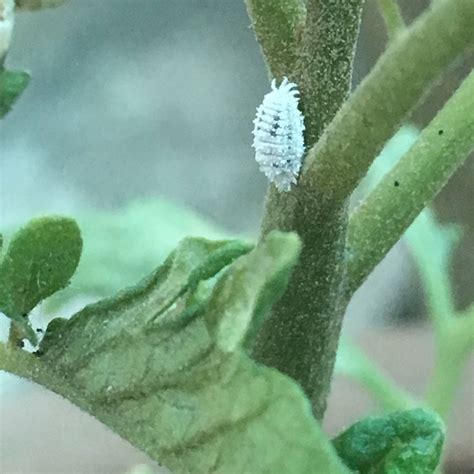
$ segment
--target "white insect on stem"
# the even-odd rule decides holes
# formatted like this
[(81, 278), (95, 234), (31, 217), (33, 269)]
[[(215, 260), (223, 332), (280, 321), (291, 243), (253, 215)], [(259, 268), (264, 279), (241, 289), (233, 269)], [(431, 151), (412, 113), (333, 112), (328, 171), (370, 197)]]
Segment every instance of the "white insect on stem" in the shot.
[(292, 184), (296, 184), (298, 174), (302, 164), (302, 159), (304, 152), (304, 118), (298, 107), (299, 98), (296, 84), (292, 83), (285, 77), (278, 88), (275, 79), (271, 83), (272, 91), (265, 95), (262, 103), (257, 109), (253, 133), (254, 137), (253, 144), (256, 154), (255, 158), (262, 172), (266, 175), (270, 182), (274, 183), (279, 191), (290, 191)]

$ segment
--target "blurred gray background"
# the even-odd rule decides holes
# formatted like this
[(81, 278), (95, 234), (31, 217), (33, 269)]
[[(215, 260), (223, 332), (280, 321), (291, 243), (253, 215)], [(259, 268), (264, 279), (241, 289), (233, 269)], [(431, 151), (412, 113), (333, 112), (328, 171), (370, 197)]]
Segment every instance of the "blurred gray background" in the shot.
[[(8, 67), (31, 70), (33, 80), (11, 114), (0, 124), (0, 225), (10, 228), (37, 214), (59, 212), (73, 215), (85, 209), (117, 210), (135, 198), (159, 196), (178, 202), (210, 218), (231, 233), (257, 235), (267, 181), (253, 160), (251, 129), (255, 109), (268, 89), (267, 74), (242, 0), (70, 0), (58, 9), (18, 14), (13, 43), (7, 62)], [(36, 388), (1, 402), (0, 454), (3, 472), (122, 472), (143, 458), (97, 424)], [(432, 359), (430, 332), (415, 322), (423, 318), (423, 302), (413, 264), (401, 242), (353, 299), (347, 316), (345, 330), (358, 338), (389, 372), (416, 391), (421, 391)], [(459, 306), (466, 307), (474, 298), (474, 161), (471, 157), (438, 198), (435, 205), (444, 221), (455, 221), (463, 225), (466, 234), (457, 253), (453, 270)], [(453, 423), (452, 472), (469, 472), (473, 464), (472, 442), (473, 401), (472, 385), (467, 381), (461, 391)], [(355, 84), (368, 72), (385, 45), (385, 32), (373, 2), (367, 1), (353, 76)], [(340, 389), (337, 379), (328, 417), (328, 430), (335, 431), (367, 411), (368, 399), (353, 387)], [(451, 70), (412, 117), (416, 124), (423, 127), (455, 88), (473, 62), (471, 58)], [(401, 3), (408, 22), (426, 5), (425, 1), (406, 0)], [(409, 360), (400, 368), (401, 355), (415, 348), (419, 351), (419, 364)], [(27, 422), (37, 416), (34, 429)]]

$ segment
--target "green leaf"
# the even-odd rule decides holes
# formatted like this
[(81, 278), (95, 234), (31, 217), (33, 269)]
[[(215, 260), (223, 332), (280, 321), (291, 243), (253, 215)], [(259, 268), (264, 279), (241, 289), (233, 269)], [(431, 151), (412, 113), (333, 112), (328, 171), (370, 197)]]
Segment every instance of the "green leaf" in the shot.
[[(117, 296), (87, 307), (68, 321), (55, 320), (49, 325), (38, 356), (38, 362), (46, 364), (54, 389), (95, 416), (109, 427), (176, 473), (206, 473), (239, 474), (244, 472), (275, 473), (347, 472), (312, 416), (309, 402), (294, 381), (275, 370), (256, 364), (233, 344), (234, 352), (222, 351), (221, 331), (208, 331), (209, 312), (217, 310), (217, 300), (226, 316), (214, 321), (246, 321), (253, 315), (258, 318), (281, 290), (265, 289), (269, 284), (281, 285), (299, 245), (295, 235), (285, 236), (277, 233), (251, 253), (249, 245), (235, 241), (214, 242), (203, 239), (185, 239), (160, 267), (136, 287), (126, 290)], [(249, 269), (252, 258), (265, 265), (270, 274), (253, 280)], [(236, 288), (237, 296), (229, 293), (228, 308), (221, 299), (224, 288), (230, 288), (231, 274), (243, 283)], [(255, 280), (261, 288), (258, 292), (250, 288)], [(220, 273), (227, 264), (231, 264), (227, 272)], [(281, 255), (286, 248), (291, 256)], [(250, 316), (243, 316), (243, 311), (249, 311)], [(245, 275), (249, 282), (242, 281)]]
[(3, 118), (11, 109), (13, 105), (27, 86), (29, 82), (30, 78), (28, 73), (21, 71), (11, 71), (0, 69), (0, 118)]
[(14, 235), (0, 264), (0, 309), (3, 313), (17, 322), (28, 333), (24, 335), (34, 342), (35, 337), (26, 320), (27, 314), (42, 300), (68, 285), (70, 279), (73, 275), (79, 261), (82, 247), (82, 241), (79, 229), (74, 220), (62, 217), (45, 217), (32, 220)]
[(364, 419), (356, 423), (336, 438), (333, 443), (339, 455), (349, 468), (362, 474), (412, 474), (433, 473), (439, 463), (445, 436), (444, 427), (440, 418), (433, 412), (419, 408), (411, 410), (400, 411), (381, 417), (372, 417)]
[(269, 234), (264, 243), (230, 267), (226, 274), (222, 277), (214, 291), (206, 312), (206, 318), (210, 332), (214, 334), (220, 347), (224, 351), (233, 351), (241, 345), (249, 346), (250, 342), (256, 334), (264, 317), (275, 301), (279, 299), (287, 285), (289, 277), (297, 260), (301, 246), (298, 236), (293, 233), (283, 233), (275, 231)]
[(166, 259), (167, 255), (175, 248), (179, 241), (188, 235), (192, 235), (215, 239), (221, 239), (227, 237), (222, 230), (193, 211), (160, 198), (133, 201), (115, 212), (93, 211), (85, 211), (76, 215), (85, 243), (83, 253), (74, 280), (74, 285), (48, 299), (47, 310), (53, 312), (73, 298), (83, 295), (102, 298), (112, 296), (120, 290), (134, 284), (148, 274)]

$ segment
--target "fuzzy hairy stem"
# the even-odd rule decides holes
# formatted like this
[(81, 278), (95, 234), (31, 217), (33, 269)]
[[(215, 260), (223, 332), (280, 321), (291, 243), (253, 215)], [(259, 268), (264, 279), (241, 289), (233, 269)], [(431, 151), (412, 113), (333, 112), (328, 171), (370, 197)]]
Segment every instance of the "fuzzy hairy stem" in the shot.
[[(333, 202), (317, 191), (298, 186), (293, 192), (282, 194), (278, 193), (273, 187), (269, 189), (262, 226), (262, 236), (274, 229), (295, 230), (304, 242), (300, 261), (292, 277), (286, 292), (262, 327), (253, 349), (254, 358), (265, 364), (277, 368), (298, 381), (312, 401), (315, 417), (322, 418), (326, 405), (326, 400), (332, 375), (344, 308), (340, 304), (344, 269), (342, 264), (347, 220), (347, 202)], [(349, 94), (355, 45), (359, 28), (363, 0), (326, 2), (312, 0), (307, 3), (307, 20), (301, 42), (300, 57), (295, 71), (285, 73), (299, 84), (304, 111), (308, 144), (315, 141), (321, 133), (323, 128), (334, 116)], [(267, 31), (262, 25), (266, 18), (264, 14), (254, 22), (258, 39), (262, 42), (262, 32)], [(276, 76), (273, 68), (274, 58), (266, 58)], [(264, 43), (262, 48), (265, 52), (271, 49)]]
[(0, 369), (30, 381), (37, 383), (50, 390), (71, 399), (75, 399), (76, 397), (71, 398), (67, 384), (53, 375), (43, 363), (33, 354), (21, 349), (6, 343), (0, 342)]
[[(399, 35), (368, 77), (337, 114), (318, 142), (309, 152), (298, 185), (290, 193), (279, 193), (272, 186), (268, 192), (261, 234), (266, 235), (271, 229), (292, 230), (299, 234), (303, 243), (301, 257), (285, 293), (264, 324), (254, 347), (253, 354), (256, 359), (269, 366), (275, 367), (298, 381), (312, 401), (315, 417), (322, 418), (330, 385), (341, 324), (348, 293), (345, 282), (344, 247), (348, 198), (387, 139), (390, 138), (406, 115), (416, 104), (435, 78), (460, 54), (474, 42), (471, 25), (474, 20), (474, 3), (469, 0), (459, 0), (455, 3), (445, 0), (435, 5), (408, 29)], [(352, 28), (346, 28), (339, 31), (353, 37)], [(315, 118), (306, 116), (307, 123), (314, 123)], [(333, 103), (331, 107), (335, 111), (342, 105)], [(347, 77), (340, 77), (347, 88)], [(302, 76), (306, 71), (300, 70), (297, 77)], [(331, 12), (337, 16), (336, 8)]]
[(4, 371), (35, 383), (67, 399), (83, 410), (93, 415), (94, 411), (91, 405), (83, 395), (72, 388), (72, 386), (63, 379), (55, 374), (52, 370), (35, 355), (17, 347), (13, 347), (9, 344), (0, 342), (0, 371)]
[(265, 364), (276, 368), (298, 381), (312, 402), (314, 415), (320, 420), (324, 413), (332, 375), (344, 311), (341, 298), (343, 292), (345, 230), (347, 223), (347, 204), (337, 207), (319, 194), (311, 193), (304, 196), (298, 192), (292, 208), (286, 206), (285, 210), (293, 213), (293, 219), (280, 219), (277, 209), (280, 196), (275, 196), (271, 203), (267, 205), (267, 212), (263, 225), (263, 234), (267, 233), (274, 228), (296, 230), (303, 242), (300, 258), (286, 291), (262, 326), (254, 347), (253, 354), (256, 359)]
[(460, 166), (474, 147), (474, 71), (464, 81), (458, 90), (421, 134), (414, 145), (368, 197), (354, 212), (350, 220), (348, 231), (348, 248), (349, 252), (348, 271), (349, 289), (354, 292), (399, 238), (424, 207), (441, 189), (455, 170)]
[(308, 0), (306, 4), (307, 10), (306, 26), (302, 40), (301, 57), (298, 65), (300, 69), (298, 76), (298, 84), (301, 95), (301, 107), (305, 117), (306, 132), (305, 141), (307, 148), (311, 147), (318, 140), (324, 129), (334, 117), (339, 109), (350, 93), (352, 76), (353, 62), (364, 0)]
[(386, 26), (387, 34), (390, 40), (393, 40), (405, 27), (405, 25), (397, 0), (377, 0), (380, 12), (382, 16)]
[(370, 165), (384, 144), (395, 132), (404, 118), (415, 106), (431, 84), (454, 59), (474, 44), (472, 29), (474, 22), (474, 2), (470, 0), (444, 0), (434, 4), (415, 22), (395, 39), (373, 69), (338, 113), (317, 144), (308, 152), (299, 186), (318, 190), (329, 198), (342, 201), (350, 195), (367, 171)]
[(305, 6), (303, 0), (245, 0), (253, 28), (266, 60), (272, 76), (280, 81), (285, 76), (293, 78), (298, 55), (300, 39), (305, 24)]

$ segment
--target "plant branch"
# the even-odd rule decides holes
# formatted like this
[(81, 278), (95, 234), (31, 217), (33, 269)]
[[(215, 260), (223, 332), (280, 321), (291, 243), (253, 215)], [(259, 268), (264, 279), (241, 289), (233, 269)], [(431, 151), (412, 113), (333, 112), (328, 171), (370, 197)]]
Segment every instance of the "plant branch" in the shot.
[(337, 0), (328, 2), (327, 0), (307, 0), (306, 4), (307, 12), (306, 25), (303, 36), (301, 56), (299, 64), (298, 84), (301, 95), (301, 107), (305, 117), (306, 134), (305, 142), (308, 149), (317, 141), (324, 129), (333, 118), (350, 93), (352, 76), (353, 62), (364, 0)]
[(379, 9), (385, 23), (389, 40), (393, 40), (405, 27), (405, 25), (397, 0), (377, 0)]
[(309, 190), (316, 190), (330, 198), (342, 201), (350, 195), (365, 174), (385, 142), (392, 136), (402, 121), (417, 103), (432, 83), (454, 59), (474, 44), (472, 29), (474, 22), (474, 2), (470, 0), (444, 0), (434, 4), (416, 21), (394, 40), (372, 71), (338, 113), (317, 144), (308, 153), (299, 185)]
[(0, 371), (4, 371), (38, 384), (51, 391), (66, 398), (80, 408), (92, 414), (91, 405), (82, 394), (73, 389), (65, 380), (58, 376), (43, 362), (35, 355), (19, 348), (13, 347), (6, 343), (0, 342)]
[(458, 90), (421, 134), (414, 145), (368, 197), (354, 212), (350, 220), (348, 231), (348, 247), (349, 251), (348, 270), (350, 291), (355, 291), (358, 287), (394, 244), (424, 207), (441, 189), (455, 170), (460, 166), (474, 147), (474, 73), (471, 73)]
[(437, 331), (436, 336), (436, 362), (427, 393), (426, 399), (428, 404), (435, 410), (446, 420), (453, 403), (466, 360), (471, 353), (474, 347), (474, 311), (465, 315), (456, 315), (449, 319), (449, 323), (441, 331)]
[(399, 386), (356, 346), (346, 341), (341, 341), (336, 364), (336, 372), (341, 375), (349, 377), (356, 381), (370, 393), (377, 401), (385, 411), (391, 411), (409, 409), (420, 403), (412, 397), (412, 395)]
[(300, 39), (304, 27), (305, 17), (305, 6), (303, 0), (246, 0), (247, 9), (254, 30), (270, 70), (271, 75), (280, 81), (285, 76), (290, 78), (294, 77), (294, 70), (298, 55)]
[[(347, 217), (346, 203), (328, 201), (316, 190), (306, 190), (297, 186), (293, 192), (279, 194), (273, 186), (269, 190), (262, 227), (262, 236), (274, 229), (296, 230), (303, 242), (302, 254), (285, 294), (264, 323), (253, 348), (254, 357), (268, 366), (275, 367), (298, 381), (312, 401), (315, 416), (321, 418), (325, 410), (326, 400), (332, 374), (344, 308), (340, 303), (341, 287), (344, 269), (342, 265)], [(301, 60), (293, 78), (301, 88), (301, 99), (305, 104), (305, 119), (309, 140), (315, 140), (326, 123), (331, 120), (346, 98), (349, 91), (353, 54), (359, 26), (362, 0), (346, 2), (336, 1), (331, 9), (322, 2), (307, 1), (308, 18), (304, 35)], [(278, 57), (266, 58), (270, 65), (278, 61)], [(317, 105), (309, 107), (314, 100)], [(261, 23), (260, 30), (266, 31)], [(320, 19), (317, 14), (325, 14)], [(264, 52), (270, 50), (264, 46)]]

